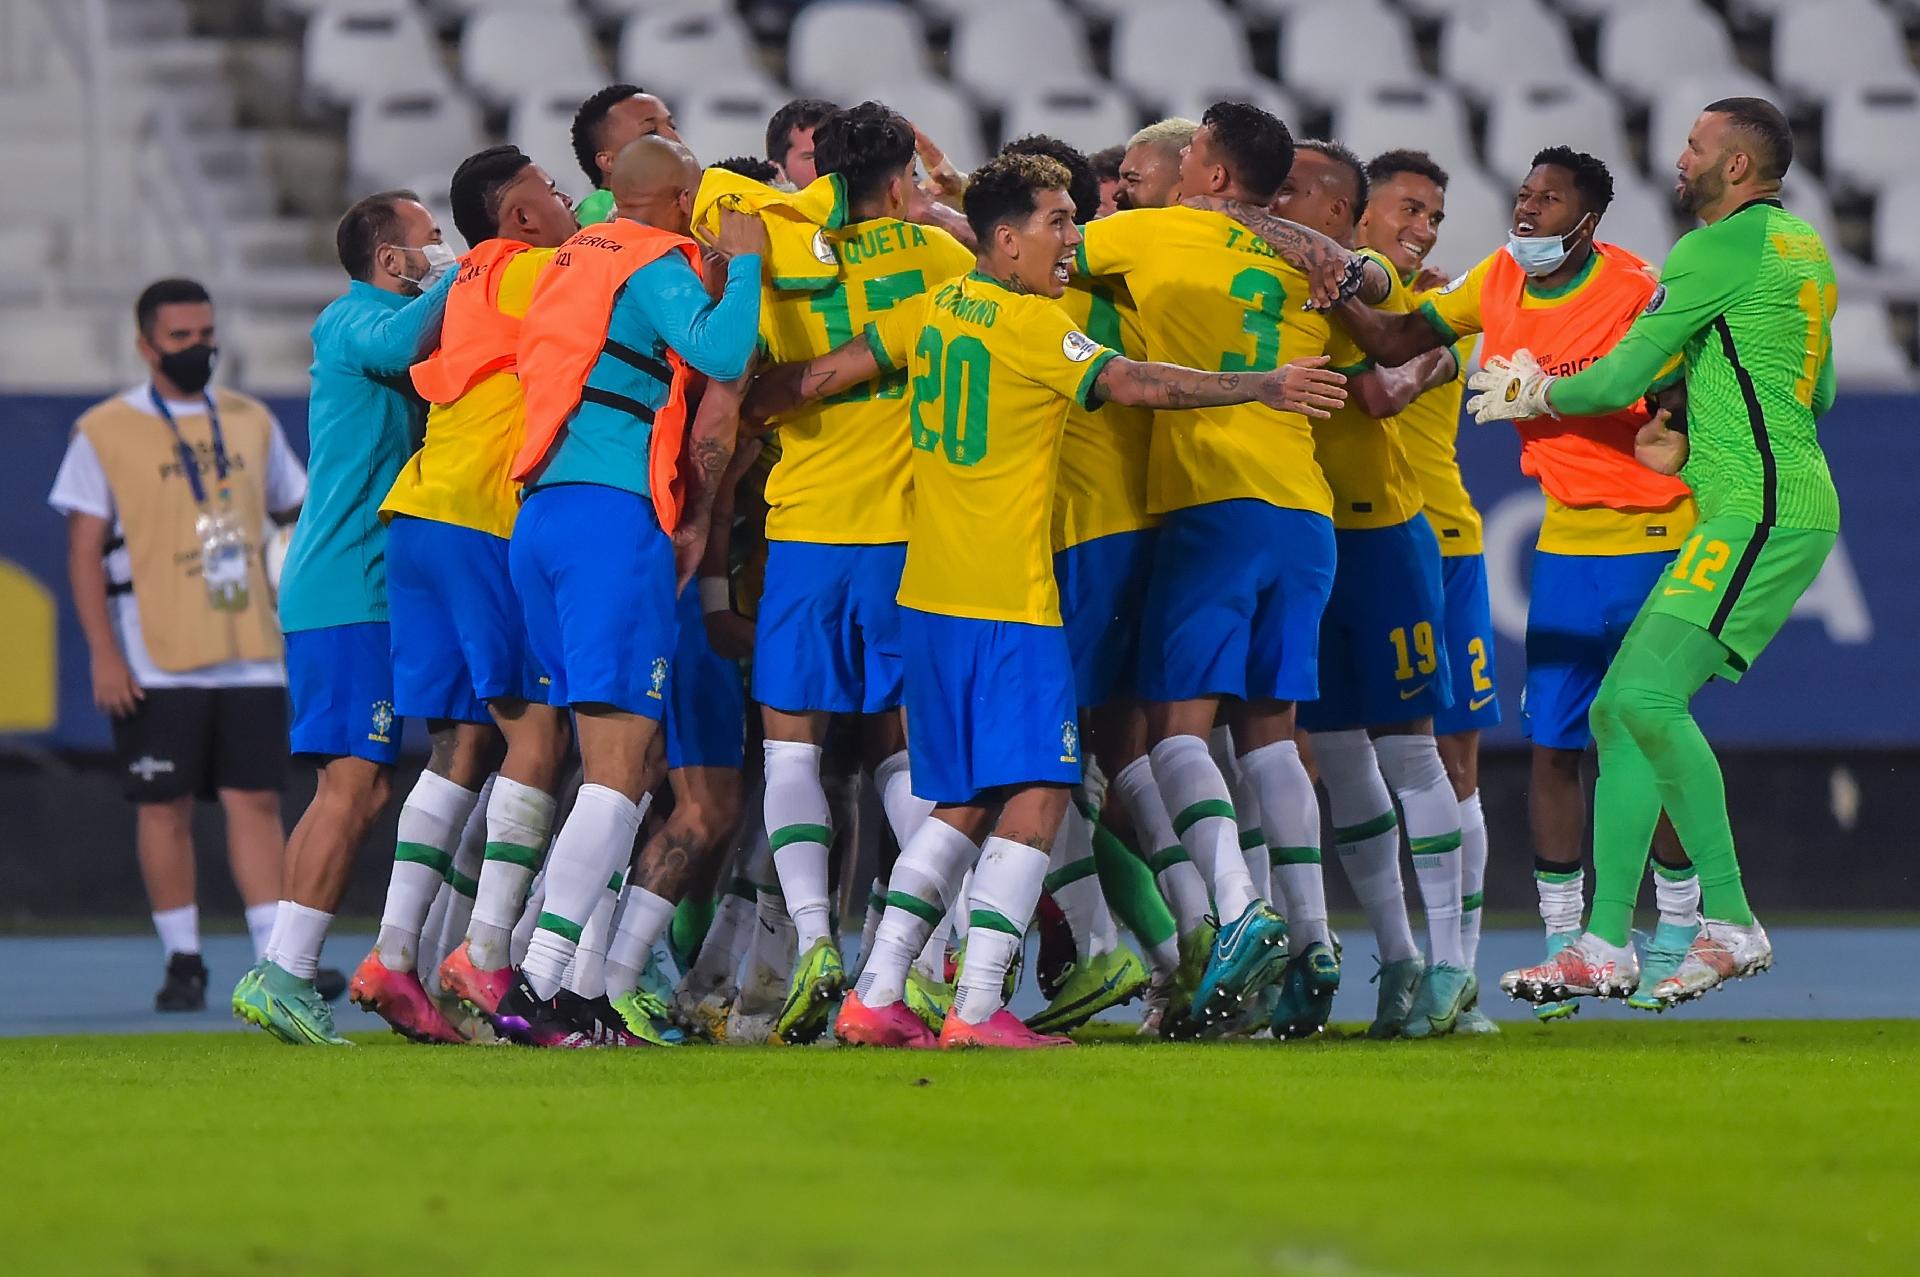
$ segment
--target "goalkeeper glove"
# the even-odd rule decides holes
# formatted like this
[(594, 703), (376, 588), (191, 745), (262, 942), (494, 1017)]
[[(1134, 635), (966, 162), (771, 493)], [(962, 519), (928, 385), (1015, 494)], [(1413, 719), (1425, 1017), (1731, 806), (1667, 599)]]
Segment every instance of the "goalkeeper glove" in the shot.
[(1549, 405), (1548, 391), (1555, 378), (1545, 373), (1531, 354), (1522, 348), (1509, 357), (1494, 357), (1487, 360), (1480, 371), (1468, 379), (1469, 389), (1480, 392), (1469, 399), (1465, 405), (1479, 423), (1557, 415)]

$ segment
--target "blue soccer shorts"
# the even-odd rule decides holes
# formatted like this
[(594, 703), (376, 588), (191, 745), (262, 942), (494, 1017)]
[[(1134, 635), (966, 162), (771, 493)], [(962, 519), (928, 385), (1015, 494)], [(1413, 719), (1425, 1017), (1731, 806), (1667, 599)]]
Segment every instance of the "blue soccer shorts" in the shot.
[(1437, 542), (1423, 513), (1405, 523), (1382, 528), (1337, 530), (1338, 570), (1321, 626), (1320, 698), (1300, 708), (1299, 725), (1307, 731), (1329, 731), (1390, 724), (1431, 716), (1452, 703), (1452, 676), (1444, 639), (1444, 596)]
[(1495, 644), (1484, 555), (1445, 556), (1440, 560), (1445, 601), (1444, 644), (1453, 675), (1453, 704), (1435, 712), (1435, 731), (1438, 736), (1491, 728), (1503, 719), (1496, 686)]
[(757, 610), (752, 698), (773, 710), (789, 712), (880, 713), (901, 704), (900, 609), (895, 600), (906, 558), (906, 544), (846, 545), (776, 540), (769, 543), (764, 586)]
[(1117, 532), (1060, 550), (1054, 557), (1061, 612), (1076, 679), (1076, 698), (1082, 707), (1100, 706), (1134, 693), (1138, 662), (1140, 625), (1152, 572), (1156, 528)]
[(387, 542), (388, 601), (393, 647), (395, 707), (402, 716), (490, 724), (485, 701), (503, 697), (544, 703), (545, 689), (529, 658), (523, 613), (511, 582), (508, 540), (467, 527), (401, 515), (391, 520)]
[(288, 632), (285, 636), (285, 659), (292, 710), (289, 732), (291, 753), (324, 758), (354, 757), (389, 766), (395, 764), (400, 748), (402, 722), (395, 709), (389, 623), (368, 622)]
[(1617, 555), (1564, 555), (1536, 551), (1532, 564), (1526, 641), (1527, 668), (1521, 709), (1524, 732), (1538, 746), (1582, 751), (1593, 742), (1587, 714), (1608, 668), (1627, 631), (1659, 577), (1674, 558), (1670, 552)]
[(668, 682), (669, 694), (665, 717), (666, 755), (669, 768), (714, 767), (739, 770), (744, 766), (745, 696), (740, 666), (715, 652), (709, 641), (697, 584), (690, 584), (677, 603), (677, 639)]

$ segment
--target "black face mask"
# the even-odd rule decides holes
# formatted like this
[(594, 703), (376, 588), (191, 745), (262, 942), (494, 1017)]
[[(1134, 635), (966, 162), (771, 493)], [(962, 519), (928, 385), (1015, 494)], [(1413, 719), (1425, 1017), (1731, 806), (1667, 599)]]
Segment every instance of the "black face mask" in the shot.
[(204, 343), (160, 355), (159, 372), (186, 394), (197, 394), (207, 385), (211, 378), (218, 350), (216, 346)]

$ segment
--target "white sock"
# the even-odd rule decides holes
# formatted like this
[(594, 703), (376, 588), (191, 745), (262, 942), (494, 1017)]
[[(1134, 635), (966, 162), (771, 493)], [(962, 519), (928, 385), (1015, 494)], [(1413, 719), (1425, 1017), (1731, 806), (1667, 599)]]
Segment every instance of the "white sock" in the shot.
[(311, 981), (318, 970), (319, 958), (333, 915), (288, 900), (279, 902), (275, 930), (278, 938), (266, 958), (297, 978)]
[(1390, 735), (1374, 741), (1381, 772), (1400, 805), (1429, 932), (1430, 962), (1464, 968), (1466, 964), (1461, 931), (1462, 889), (1460, 810), (1438, 752), (1436, 739), (1430, 735)]
[(908, 752), (903, 748), (882, 761), (873, 771), (873, 781), (897, 844), (904, 848), (921, 822), (931, 814), (935, 804), (912, 794)]
[(1321, 854), (1321, 815), (1317, 797), (1294, 740), (1282, 740), (1250, 751), (1240, 759), (1241, 770), (1257, 794), (1273, 880), (1284, 903), (1293, 951), (1298, 952), (1314, 942), (1330, 943)]
[(1069, 803), (1047, 861), (1044, 886), (1064, 915), (1075, 943), (1077, 960), (1084, 961), (1113, 951), (1118, 945), (1118, 932), (1100, 885), (1094, 854), (1092, 825), (1074, 802)]
[(621, 996), (637, 987), (640, 975), (656, 942), (666, 933), (675, 911), (675, 903), (633, 883), (625, 889), (614, 924), (614, 932), (605, 963), (608, 996)]
[(795, 926), (798, 947), (802, 953), (829, 936), (829, 859), (833, 824), (821, 777), (821, 747), (800, 742), (769, 740), (764, 742), (765, 770), (764, 816), (775, 867), (788, 913)]
[(412, 971), (418, 962), (420, 936), (437, 891), (447, 879), (457, 844), (480, 795), (430, 770), (422, 772), (399, 813), (395, 857), (375, 951), (382, 965), (392, 971)]
[(473, 965), (483, 970), (493, 970), (510, 964), (511, 938), (548, 841), (556, 809), (553, 795), (500, 775), (496, 780), (486, 808), (486, 844), (467, 936)]
[(270, 902), (247, 907), (244, 912), (246, 924), (257, 960), (264, 959), (278, 914), (278, 902)]
[(1149, 863), (1161, 892), (1176, 920), (1178, 936), (1188, 934), (1201, 923), (1211, 906), (1206, 883), (1174, 833), (1166, 805), (1162, 797), (1148, 756), (1143, 756), (1124, 766), (1110, 783), (1109, 792), (1118, 796), (1127, 810), (1140, 843), (1148, 852)]
[(1538, 899), (1538, 907), (1546, 931), (1549, 935), (1581, 931), (1585, 910), (1584, 887), (1584, 864), (1577, 861), (1571, 864), (1556, 864), (1536, 857), (1534, 876)]
[(607, 991), (606, 959), (613, 928), (614, 913), (619, 904), (625, 873), (618, 870), (610, 879), (582, 929), (573, 957), (563, 978), (563, 987), (574, 994), (589, 999), (599, 997)]
[[(861, 1002), (872, 1008), (902, 1000), (908, 968), (925, 945), (929, 934), (948, 907), (951, 886), (979, 855), (979, 848), (960, 831), (937, 817), (924, 820), (897, 860), (889, 878), (888, 905), (876, 933), (873, 956), (865, 965), (856, 989)], [(1041, 875), (1045, 874), (1045, 858), (1041, 856)]]
[(737, 972), (744, 933), (753, 923), (757, 893), (750, 881), (735, 876), (722, 896), (696, 958), (684, 979), (683, 985), (696, 996), (706, 996), (720, 992), (733, 982)]
[(545, 900), (545, 877), (544, 868), (534, 876), (529, 888), (524, 906), (510, 933), (508, 946), (509, 964), (516, 967), (523, 962)]
[(554, 842), (545, 873), (546, 898), (521, 968), (534, 995), (550, 999), (560, 986), (587, 920), (615, 870), (631, 855), (642, 814), (640, 806), (617, 791), (599, 784), (582, 784), (573, 807)]
[(1461, 828), (1462, 919), (1461, 924), (1462, 944), (1468, 970), (1475, 969), (1482, 930), (1484, 885), (1488, 854), (1487, 830), (1479, 792), (1475, 791), (1458, 803)]
[(942, 984), (946, 983), (946, 963), (953, 927), (952, 912), (948, 911), (934, 926), (920, 952), (914, 959), (913, 966), (919, 969), (924, 977), (936, 983)]
[(197, 954), (201, 952), (198, 908), (196, 904), (151, 913), (152, 920), (165, 954), (170, 957), (174, 953)]
[(1151, 750), (1152, 769), (1178, 839), (1211, 887), (1218, 915), (1223, 924), (1239, 917), (1256, 898), (1238, 843), (1238, 829), (1227, 784), (1199, 736), (1180, 735), (1159, 742)]
[(1003, 1006), (1004, 978), (1020, 948), (1038, 900), (1047, 870), (1048, 852), (1000, 837), (989, 837), (982, 846), (971, 893), (967, 951), (954, 997), (953, 1013), (970, 1023), (982, 1023)]
[[(871, 954), (875, 934), (885, 909), (886, 881), (876, 876), (871, 882), (863, 917), (857, 966), (862, 968), (867, 958)], [(857, 982), (858, 967), (854, 975)]]
[(1312, 742), (1324, 785), (1340, 863), (1365, 912), (1383, 963), (1413, 958), (1418, 954), (1407, 914), (1399, 864), (1399, 830), (1391, 796), (1380, 773), (1373, 743), (1363, 730), (1315, 733)]
[(1263, 813), (1256, 786), (1237, 761), (1228, 782), (1236, 817), (1237, 839), (1253, 890), (1261, 899), (1272, 899), (1271, 860), (1263, 828)]
[(1656, 900), (1661, 923), (1684, 928), (1698, 925), (1700, 921), (1700, 885), (1697, 870), (1690, 866), (1683, 870), (1673, 870), (1654, 860), (1653, 869)]

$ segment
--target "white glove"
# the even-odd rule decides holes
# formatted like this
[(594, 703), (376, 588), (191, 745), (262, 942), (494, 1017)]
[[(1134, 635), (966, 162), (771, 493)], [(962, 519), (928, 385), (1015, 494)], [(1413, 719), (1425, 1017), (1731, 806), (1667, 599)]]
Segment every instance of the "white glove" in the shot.
[(1557, 415), (1548, 404), (1548, 389), (1555, 378), (1545, 374), (1529, 351), (1522, 349), (1507, 357), (1492, 357), (1485, 361), (1482, 370), (1469, 378), (1468, 389), (1481, 392), (1469, 399), (1465, 405), (1479, 423)]

